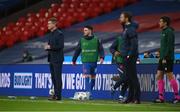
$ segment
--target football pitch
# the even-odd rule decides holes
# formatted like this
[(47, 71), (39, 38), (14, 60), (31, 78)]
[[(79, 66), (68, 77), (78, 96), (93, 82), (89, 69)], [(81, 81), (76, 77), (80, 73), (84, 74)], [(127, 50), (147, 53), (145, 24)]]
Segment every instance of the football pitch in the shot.
[(10, 99), (6, 97), (2, 97), (1, 95), (0, 100), (0, 111), (15, 111), (13, 112), (27, 111), (31, 112), (32, 111), (40, 111), (44, 112), (47, 111), (51, 112), (56, 111), (60, 111), (79, 112), (91, 112), (95, 111), (102, 112), (110, 112), (129, 111), (134, 111), (132, 112), (138, 111), (136, 112), (143, 111), (155, 111), (159, 112), (166, 111), (178, 111), (180, 112), (180, 103), (178, 104), (165, 103), (161, 104), (157, 104), (150, 102), (142, 102), (142, 104), (120, 104), (116, 102), (118, 101), (106, 100), (100, 100), (82, 101), (78, 101), (66, 99), (64, 99), (61, 101), (49, 101), (45, 98), (39, 98), (32, 100), (28, 98), (30, 97), (18, 97), (15, 99)]

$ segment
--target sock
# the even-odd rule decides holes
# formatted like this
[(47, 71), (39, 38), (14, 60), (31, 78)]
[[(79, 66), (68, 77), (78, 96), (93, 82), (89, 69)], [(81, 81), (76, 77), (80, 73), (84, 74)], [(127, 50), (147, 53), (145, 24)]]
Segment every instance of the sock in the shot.
[(85, 77), (85, 80), (86, 92), (90, 92), (91, 88), (90, 82), (90, 78), (89, 77)]
[(120, 95), (124, 97), (126, 93), (128, 86), (126, 83), (123, 83), (121, 89)]
[(160, 99), (164, 99), (164, 80), (158, 80), (158, 84), (156, 85), (158, 85), (159, 97)]
[(171, 79), (170, 82), (170, 84), (172, 88), (176, 99), (179, 99), (178, 90), (178, 85), (176, 80), (175, 79)]
[(91, 90), (92, 92), (94, 85), (95, 87), (95, 79), (91, 79)]

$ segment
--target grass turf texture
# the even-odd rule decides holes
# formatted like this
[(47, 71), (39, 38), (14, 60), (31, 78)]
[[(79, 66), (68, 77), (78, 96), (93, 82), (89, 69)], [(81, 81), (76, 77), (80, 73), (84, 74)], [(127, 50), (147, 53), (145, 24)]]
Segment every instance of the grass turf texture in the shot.
[(108, 111), (106, 112), (125, 111), (149, 111), (173, 111), (180, 111), (180, 103), (178, 104), (165, 103), (161, 104), (157, 104), (150, 102), (142, 102), (142, 104), (120, 104), (114, 101), (108, 100), (101, 100), (83, 101), (77, 101), (66, 99), (65, 99), (61, 101), (49, 101), (45, 98), (38, 98), (34, 100), (30, 100), (29, 97), (17, 97), (17, 99), (9, 99), (6, 97), (2, 97), (1, 95), (0, 100), (0, 111), (43, 111), (73, 111), (80, 112), (80, 111), (84, 112), (89, 111), (87, 112), (94, 111), (99, 111), (103, 112)]

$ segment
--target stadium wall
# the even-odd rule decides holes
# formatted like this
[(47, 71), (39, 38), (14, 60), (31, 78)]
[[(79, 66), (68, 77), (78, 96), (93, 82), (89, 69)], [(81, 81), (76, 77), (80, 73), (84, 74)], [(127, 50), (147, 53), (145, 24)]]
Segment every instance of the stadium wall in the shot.
[[(49, 94), (49, 90), (52, 86), (52, 83), (48, 65), (44, 64), (45, 65), (22, 64), (24, 65), (18, 64), (20, 65), (0, 65), (0, 95), (3, 96), (48, 96)], [(118, 98), (119, 91), (117, 90), (114, 96), (112, 96), (110, 91), (111, 85), (115, 83), (110, 79), (114, 76), (119, 74), (117, 74), (116, 66), (114, 65), (108, 65), (104, 64), (106, 65), (98, 65), (97, 70), (96, 80), (96, 84), (94, 88), (93, 97), (95, 99), (114, 99)], [(63, 72), (62, 76), (63, 82), (63, 91), (62, 93), (63, 97), (68, 98), (73, 97), (74, 93), (78, 91), (85, 91), (85, 81), (82, 77), (82, 65), (73, 66), (71, 65), (64, 65), (63, 68)], [(155, 77), (157, 65), (153, 64), (139, 64), (138, 66), (137, 64), (138, 77), (140, 82), (142, 94), (141, 95), (141, 99), (144, 101), (150, 101), (156, 97), (157, 95), (157, 87)], [(176, 64), (175, 66), (174, 64), (174, 71), (175, 77), (178, 82), (178, 86), (180, 83), (180, 64)], [(169, 83), (166, 83), (165, 91), (166, 91), (165, 97), (169, 99), (173, 98), (173, 94), (171, 89)], [(168, 82), (168, 81), (165, 76), (165, 81)]]

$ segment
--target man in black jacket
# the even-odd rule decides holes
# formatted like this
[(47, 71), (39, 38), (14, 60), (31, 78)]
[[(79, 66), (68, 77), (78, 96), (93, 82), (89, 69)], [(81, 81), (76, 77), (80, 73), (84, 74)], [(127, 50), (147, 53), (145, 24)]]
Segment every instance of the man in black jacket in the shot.
[(48, 60), (50, 67), (51, 77), (54, 88), (54, 92), (55, 94), (53, 96), (48, 99), (51, 100), (61, 100), (62, 83), (62, 66), (64, 59), (64, 55), (63, 51), (64, 45), (64, 36), (62, 32), (58, 29), (56, 25), (57, 25), (57, 19), (55, 18), (50, 18), (48, 22), (48, 28), (50, 31), (49, 35), (48, 33), (49, 40), (47, 44), (45, 46), (45, 50), (49, 51), (48, 52)]
[(136, 62), (138, 55), (138, 38), (136, 30), (137, 30), (138, 26), (136, 23), (132, 22), (132, 15), (128, 12), (122, 12), (120, 16), (120, 21), (123, 27), (122, 38), (122, 42), (123, 40), (122, 46), (120, 50), (122, 52), (114, 52), (114, 55), (120, 55), (125, 58), (124, 59), (125, 75), (126, 75), (128, 79), (129, 91), (127, 99), (123, 102), (126, 103), (131, 103), (139, 104), (140, 102), (140, 86), (137, 75), (136, 66)]

